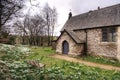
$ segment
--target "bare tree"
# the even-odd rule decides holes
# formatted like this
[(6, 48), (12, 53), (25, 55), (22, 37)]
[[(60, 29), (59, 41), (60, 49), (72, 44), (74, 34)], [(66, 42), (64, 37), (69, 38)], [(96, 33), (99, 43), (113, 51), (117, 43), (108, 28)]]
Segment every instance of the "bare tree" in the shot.
[(22, 33), (23, 37), (23, 42), (25, 42), (25, 39), (26, 37), (29, 43), (29, 45), (38, 45), (36, 46), (42, 45), (43, 41), (42, 43), (42, 37), (44, 33), (44, 29), (46, 24), (45, 23), (45, 22), (41, 16), (40, 15), (36, 15), (31, 17), (30, 15), (26, 15), (26, 16), (23, 21), (17, 21), (15, 24), (15, 26), (17, 29), (18, 30)]
[(53, 39), (54, 28), (57, 20), (57, 12), (55, 7), (52, 9), (48, 4), (47, 2), (43, 9), (45, 19), (47, 28), (48, 44), (49, 47), (51, 44), (51, 35), (52, 37), (52, 41)]
[(32, 29), (30, 28), (29, 30), (31, 35), (30, 35), (32, 39), (33, 37), (32, 43), (33, 41), (33, 45), (42, 45), (43, 41), (42, 43), (42, 37), (44, 33), (44, 29), (46, 24), (45, 23), (45, 22), (41, 16), (39, 15), (35, 15), (32, 19), (31, 17), (31, 22), (30, 27), (31, 25)]
[(52, 10), (51, 19), (51, 24), (52, 32), (51, 30), (52, 35), (51, 33), (52, 39), (50, 40), (53, 40), (54, 36), (54, 31), (57, 21), (57, 12), (55, 6)]
[(18, 15), (17, 12), (21, 10), (24, 4), (23, 5), (24, 1), (23, 3), (24, 0), (0, 0), (0, 33), (2, 28), (3, 29), (6, 23), (12, 19), (14, 17)]
[(47, 29), (48, 42), (48, 47), (50, 44), (50, 17), (52, 9), (49, 7), (48, 2), (44, 7), (44, 9), (43, 10), (46, 23)]
[[(20, 35), (22, 35), (23, 43), (26, 43), (26, 40), (28, 40), (27, 42), (31, 45), (35, 45), (39, 46), (38, 45), (42, 46), (43, 44), (44, 42), (45, 44), (47, 38), (48, 47), (51, 43), (51, 40), (53, 40), (54, 28), (56, 24), (57, 18), (57, 12), (55, 8), (55, 6), (53, 9), (48, 6), (50, 5), (46, 4), (43, 9), (42, 11), (40, 7), (38, 4), (34, 5), (30, 2), (32, 6), (29, 8), (28, 12), (23, 18), (23, 20), (19, 20), (19, 18), (14, 25), (16, 29), (15, 31), (19, 32)], [(30, 11), (35, 10), (33, 9), (37, 7), (39, 11), (39, 14), (35, 14), (31, 16), (30, 13)]]

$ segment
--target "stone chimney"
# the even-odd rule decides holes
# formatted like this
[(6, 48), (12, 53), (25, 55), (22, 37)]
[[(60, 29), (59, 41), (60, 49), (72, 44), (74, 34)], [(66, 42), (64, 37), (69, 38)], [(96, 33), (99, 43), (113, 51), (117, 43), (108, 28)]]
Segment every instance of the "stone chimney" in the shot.
[(72, 17), (72, 13), (70, 11), (68, 19), (70, 19)]

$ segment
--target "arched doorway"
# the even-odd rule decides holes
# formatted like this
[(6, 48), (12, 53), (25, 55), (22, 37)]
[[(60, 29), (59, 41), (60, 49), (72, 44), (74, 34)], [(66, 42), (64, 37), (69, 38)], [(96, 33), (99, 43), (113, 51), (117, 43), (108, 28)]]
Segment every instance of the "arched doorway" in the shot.
[(68, 54), (69, 50), (69, 45), (67, 41), (63, 41), (62, 46), (62, 53), (64, 54)]

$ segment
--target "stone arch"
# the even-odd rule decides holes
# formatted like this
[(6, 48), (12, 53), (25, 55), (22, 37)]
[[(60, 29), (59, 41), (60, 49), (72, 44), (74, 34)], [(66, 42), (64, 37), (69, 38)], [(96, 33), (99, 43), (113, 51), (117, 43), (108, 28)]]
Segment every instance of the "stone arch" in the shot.
[(68, 54), (69, 50), (69, 43), (65, 40), (64, 42), (63, 40), (62, 47), (62, 53), (64, 54)]

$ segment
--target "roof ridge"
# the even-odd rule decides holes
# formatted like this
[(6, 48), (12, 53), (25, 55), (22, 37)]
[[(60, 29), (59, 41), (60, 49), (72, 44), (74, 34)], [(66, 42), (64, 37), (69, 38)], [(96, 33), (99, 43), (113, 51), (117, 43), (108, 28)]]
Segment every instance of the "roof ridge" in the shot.
[(120, 25), (120, 16), (119, 18), (120, 14), (120, 4), (116, 4), (118, 5), (113, 5), (108, 7), (102, 8), (99, 10), (95, 10), (91, 12), (89, 12), (82, 14), (77, 15), (72, 17), (68, 20), (67, 20), (65, 24), (61, 30), (62, 31), (65, 29), (69, 30), (73, 31), (71, 30), (82, 29), (90, 29), (95, 28), (106, 27)]
[(90, 10), (87, 12), (76, 15), (71, 17), (71, 18), (75, 17), (86, 14), (93, 12), (102, 10), (106, 9), (117, 6), (120, 6), (120, 2), (119, 4), (115, 4), (110, 6), (103, 7), (98, 10), (99, 9), (94, 10)]

